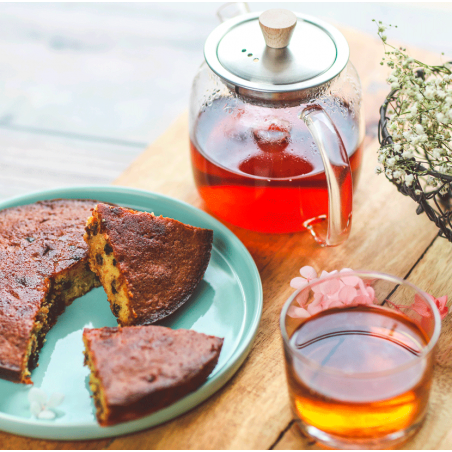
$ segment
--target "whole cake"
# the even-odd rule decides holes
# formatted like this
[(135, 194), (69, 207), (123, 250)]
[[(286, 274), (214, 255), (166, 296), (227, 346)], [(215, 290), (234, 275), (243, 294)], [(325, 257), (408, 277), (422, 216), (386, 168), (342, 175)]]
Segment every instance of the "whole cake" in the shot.
[(112, 310), (121, 326), (151, 324), (173, 313), (188, 300), (202, 279), (210, 259), (214, 231), (186, 225), (176, 220), (120, 207), (98, 203), (86, 225), (85, 239), (89, 246), (90, 263), (91, 269), (98, 275), (110, 301)]
[(216, 365), (222, 348), (223, 339), (189, 330), (174, 330), (159, 326), (133, 326), (95, 329), (85, 329), (83, 335), (85, 346), (85, 363), (91, 370), (90, 385), (97, 410), (96, 414), (99, 424), (103, 426), (112, 425), (138, 418), (172, 404), (204, 383)]
[(45, 340), (45, 335), (54, 324), (57, 318), (72, 301), (100, 284), (95, 274), (90, 271), (88, 261), (88, 248), (83, 239), (84, 225), (96, 202), (91, 200), (60, 200), (41, 201), (33, 204), (10, 208), (0, 211), (0, 377), (11, 381), (31, 384), (30, 370), (37, 365), (38, 353)]

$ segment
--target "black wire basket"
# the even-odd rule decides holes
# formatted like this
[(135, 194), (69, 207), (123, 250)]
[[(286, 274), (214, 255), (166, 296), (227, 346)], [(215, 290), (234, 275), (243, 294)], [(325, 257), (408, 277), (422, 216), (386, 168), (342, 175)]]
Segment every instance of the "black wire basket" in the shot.
[[(452, 212), (452, 194), (451, 190), (452, 186), (452, 176), (440, 173), (424, 166), (414, 158), (410, 158), (412, 171), (411, 173), (414, 178), (413, 184), (409, 187), (404, 183), (389, 179), (397, 188), (400, 193), (413, 199), (418, 205), (416, 212), (419, 215), (425, 212), (428, 217), (440, 230), (439, 235), (446, 238), (452, 242), (452, 226), (451, 222)], [(398, 90), (392, 90), (387, 97), (380, 109), (380, 118), (378, 126), (378, 138), (381, 146), (392, 145), (395, 143), (387, 128), (387, 123), (389, 119), (386, 115), (388, 107), (395, 99)], [(423, 177), (433, 176), (441, 183), (434, 189), (424, 192), (419, 174), (422, 173)], [(418, 76), (423, 78), (423, 71), (418, 71)]]

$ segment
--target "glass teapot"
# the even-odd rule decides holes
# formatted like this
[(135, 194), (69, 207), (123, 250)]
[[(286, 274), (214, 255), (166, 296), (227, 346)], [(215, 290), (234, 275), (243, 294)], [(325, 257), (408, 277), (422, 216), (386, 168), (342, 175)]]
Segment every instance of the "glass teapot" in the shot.
[(205, 60), (194, 79), (190, 102), (190, 141), (192, 165), (196, 185), (209, 210), (222, 219), (241, 227), (265, 233), (286, 233), (309, 229), (319, 244), (330, 246), (341, 244), (349, 236), (352, 213), (352, 189), (357, 180), (362, 157), (362, 144), (364, 136), (360, 80), (354, 67), (349, 61), (349, 46), (342, 34), (334, 27), (316, 18), (279, 9), (258, 13), (248, 13), (228, 20), (217, 27), (208, 37), (204, 49)]

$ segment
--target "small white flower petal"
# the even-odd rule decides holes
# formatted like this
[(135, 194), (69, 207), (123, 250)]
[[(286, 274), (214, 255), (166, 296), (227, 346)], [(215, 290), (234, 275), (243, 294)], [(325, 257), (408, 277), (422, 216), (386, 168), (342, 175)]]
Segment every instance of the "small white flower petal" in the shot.
[(33, 416), (34, 415), (35, 417), (39, 417), (38, 416), (42, 410), (42, 408), (40, 404), (38, 402), (34, 401), (30, 403), (30, 410)]
[(46, 405), (48, 409), (49, 408), (55, 408), (61, 404), (63, 402), (64, 398), (64, 394), (60, 393), (54, 393), (50, 396), (49, 400)]
[(407, 186), (411, 186), (414, 180), (414, 176), (411, 174), (409, 174), (405, 176), (405, 183)]
[(424, 129), (422, 125), (420, 124), (416, 124), (415, 127), (416, 133), (420, 135), (424, 133)]
[(44, 410), (40, 412), (38, 416), (38, 419), (49, 420), (53, 420), (56, 416), (54, 412), (49, 410)]
[(40, 404), (41, 405), (45, 404), (46, 400), (47, 400), (47, 396), (46, 394), (42, 389), (33, 387), (34, 388), (31, 388), (28, 394), (28, 399), (30, 403), (36, 402)]

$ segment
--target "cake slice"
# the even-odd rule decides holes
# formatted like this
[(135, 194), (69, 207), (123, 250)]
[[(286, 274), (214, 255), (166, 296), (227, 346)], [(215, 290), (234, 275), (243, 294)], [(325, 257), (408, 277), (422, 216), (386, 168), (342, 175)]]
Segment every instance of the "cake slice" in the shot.
[(90, 369), (90, 387), (93, 393), (97, 420), (102, 427), (139, 418), (169, 405), (201, 386), (217, 364), (223, 343), (223, 339), (189, 330), (175, 330), (159, 326), (132, 326), (130, 327), (106, 327), (98, 329), (85, 329), (83, 335), (85, 347), (85, 363)]
[(100, 284), (95, 274), (90, 271), (88, 260), (88, 248), (83, 239), (84, 228), (86, 220), (97, 201), (87, 200), (72, 200), (56, 199), (7, 209), (0, 211), (0, 378), (6, 379), (19, 383), (31, 384), (31, 370), (37, 365), (39, 352), (45, 341), (46, 334), (55, 323), (57, 318), (74, 299), (83, 295)]
[(111, 309), (121, 326), (150, 324), (162, 319), (174, 312), (188, 300), (202, 279), (210, 259), (214, 231), (186, 225), (173, 219), (155, 216), (150, 213), (99, 203), (87, 221), (85, 239), (89, 247), (89, 259), (91, 270), (97, 274), (107, 294)]

